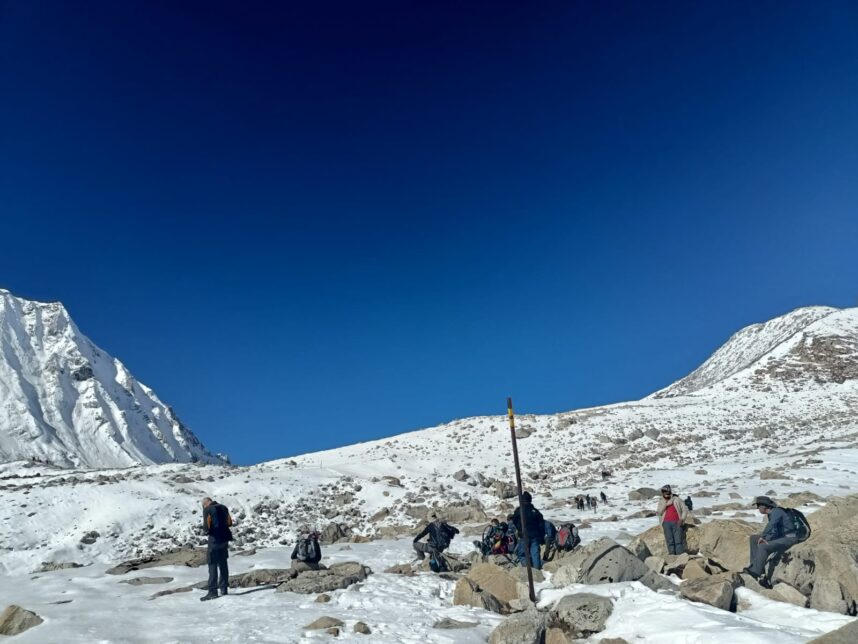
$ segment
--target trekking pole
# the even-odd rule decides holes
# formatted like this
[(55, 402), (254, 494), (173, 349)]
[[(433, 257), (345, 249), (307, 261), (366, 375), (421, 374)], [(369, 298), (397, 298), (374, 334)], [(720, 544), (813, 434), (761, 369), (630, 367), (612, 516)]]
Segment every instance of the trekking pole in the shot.
[(525, 559), (527, 571), (529, 590), (529, 597), (532, 602), (536, 603), (536, 598), (533, 579), (529, 540), (525, 518), (522, 495), (523, 494), (519, 461), (517, 446), (517, 441), (515, 433), (514, 416), (511, 397), (507, 397), (507, 402), (513, 452), (515, 470), (519, 505), (519, 510), (522, 532)]

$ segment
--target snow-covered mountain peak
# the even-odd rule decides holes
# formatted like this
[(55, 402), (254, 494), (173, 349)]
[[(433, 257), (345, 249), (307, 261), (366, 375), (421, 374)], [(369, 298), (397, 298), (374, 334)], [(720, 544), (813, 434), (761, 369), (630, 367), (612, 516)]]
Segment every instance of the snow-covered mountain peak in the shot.
[(706, 361), (692, 373), (667, 387), (655, 393), (652, 397), (661, 398), (689, 395), (705, 390), (725, 381), (758, 363), (781, 346), (804, 333), (825, 334), (826, 325), (819, 326), (820, 322), (838, 315), (847, 320), (858, 320), (858, 309), (839, 309), (831, 307), (815, 306), (801, 308), (763, 323), (753, 324), (738, 331)]
[(224, 461), (207, 451), (197, 438), (151, 390), (138, 382), (121, 362), (101, 350), (79, 331), (63, 305), (59, 302), (43, 303), (16, 297), (4, 289), (0, 291), (0, 461), (36, 458), (64, 466), (114, 467), (153, 463), (198, 461), (216, 463)]

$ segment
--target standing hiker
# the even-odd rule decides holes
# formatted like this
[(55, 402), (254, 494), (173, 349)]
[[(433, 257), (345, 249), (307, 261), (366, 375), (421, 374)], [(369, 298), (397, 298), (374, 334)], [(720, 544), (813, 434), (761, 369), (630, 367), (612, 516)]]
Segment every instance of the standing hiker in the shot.
[(521, 496), (521, 507), (514, 510), (513, 517), (519, 540), (516, 551), (519, 557), (521, 567), (527, 565), (521, 520), (523, 511), (528, 540), (528, 551), (530, 555), (531, 566), (536, 569), (542, 569), (542, 562), (540, 556), (540, 547), (543, 543), (545, 534), (544, 520), (540, 512), (532, 505), (532, 495), (526, 491)]
[(666, 485), (661, 488), (662, 495), (658, 505), (657, 513), (664, 532), (667, 547), (669, 555), (676, 555), (686, 553), (685, 535), (683, 529), (683, 525), (688, 515), (686, 506), (678, 496), (673, 494), (670, 485)]
[[(459, 533), (458, 529), (448, 524), (438, 517), (436, 513), (431, 513), (430, 522), (413, 540), (413, 547), (417, 555), (418, 560), (423, 561), (426, 554), (430, 554), (430, 565), (435, 573), (447, 569), (441, 554), (449, 545), (453, 537)], [(429, 534), (428, 543), (423, 543), (418, 541)]]
[(790, 520), (786, 511), (779, 507), (769, 496), (760, 496), (755, 499), (755, 503), (759, 512), (767, 517), (768, 521), (766, 527), (761, 534), (754, 534), (749, 537), (750, 551), (750, 559), (749, 566), (742, 570), (758, 580), (763, 587), (770, 587), (768, 580), (764, 574), (766, 562), (771, 554), (784, 552), (799, 541), (799, 535), (796, 529), (796, 525)]
[(601, 500), (603, 504), (607, 504), (607, 497), (605, 492), (601, 490), (600, 494)]
[(199, 600), (206, 601), (218, 597), (218, 588), (221, 596), (226, 595), (228, 591), (229, 572), (228, 567), (228, 543), (233, 539), (230, 528), (233, 523), (227, 507), (214, 501), (210, 497), (205, 497), (202, 502), (203, 508), (203, 529), (208, 536), (207, 553), (208, 575), (208, 593)]
[(319, 563), (322, 557), (320, 543), (319, 544), (320, 533), (316, 531), (310, 531), (308, 527), (304, 526), (300, 531), (300, 535), (291, 555), (292, 564), (292, 568), (298, 572), (302, 572), (310, 570), (319, 570)]

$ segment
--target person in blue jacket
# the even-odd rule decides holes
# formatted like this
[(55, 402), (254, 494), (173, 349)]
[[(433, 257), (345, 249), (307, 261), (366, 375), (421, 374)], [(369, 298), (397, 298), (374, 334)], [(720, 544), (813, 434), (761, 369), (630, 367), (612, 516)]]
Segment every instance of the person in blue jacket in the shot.
[(750, 564), (742, 571), (756, 579), (764, 586), (770, 585), (764, 575), (766, 562), (770, 555), (783, 552), (798, 542), (798, 536), (793, 525), (786, 512), (767, 496), (760, 496), (755, 499), (755, 503), (760, 513), (768, 517), (768, 522), (766, 527), (761, 534), (754, 534), (749, 537), (750, 553)]

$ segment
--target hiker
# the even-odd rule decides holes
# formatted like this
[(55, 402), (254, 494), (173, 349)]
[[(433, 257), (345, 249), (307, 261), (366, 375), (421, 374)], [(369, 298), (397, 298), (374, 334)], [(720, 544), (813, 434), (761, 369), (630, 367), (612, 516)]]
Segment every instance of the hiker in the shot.
[[(430, 566), (436, 573), (446, 569), (441, 553), (449, 546), (453, 537), (458, 534), (459, 530), (443, 521), (436, 513), (431, 513), (430, 522), (413, 540), (413, 547), (417, 555), (418, 560), (423, 561), (427, 552), (430, 556)], [(427, 543), (420, 543), (419, 540), (429, 534), (429, 539)]]
[(600, 494), (601, 500), (603, 504), (607, 504), (607, 497), (604, 491), (601, 491)]
[(320, 533), (316, 531), (310, 531), (308, 527), (304, 526), (300, 531), (300, 535), (298, 539), (291, 555), (292, 565), (292, 569), (301, 572), (320, 569), (319, 563), (322, 557), (320, 543), (319, 544)]
[(580, 536), (577, 528), (573, 523), (562, 524), (557, 531), (555, 539), (555, 550), (560, 551), (571, 551), (580, 544)]
[(577, 476), (573, 478), (573, 484), (576, 488), (578, 485), (578, 480)]
[(509, 545), (510, 539), (507, 533), (507, 526), (505, 522), (501, 523), (499, 519), (494, 518), (484, 532), (481, 541), (474, 541), (474, 545), (478, 548), (483, 556), (494, 554), (507, 554), (509, 551)]
[(598, 504), (597, 500), (594, 496), (591, 500), (591, 504), (593, 512), (595, 513), (597, 508), (597, 504)]
[(659, 501), (657, 513), (664, 532), (667, 547), (669, 555), (676, 555), (686, 553), (685, 535), (683, 529), (683, 525), (688, 515), (686, 506), (677, 495), (674, 495), (670, 485), (666, 485), (661, 488), (662, 497)]
[(519, 539), (516, 551), (519, 557), (520, 565), (526, 565), (525, 555), (526, 557), (521, 521), (523, 511), (528, 540), (528, 551), (532, 567), (536, 569), (542, 569), (542, 562), (540, 556), (540, 547), (543, 543), (545, 533), (544, 520), (541, 514), (532, 504), (532, 495), (526, 491), (521, 495), (521, 505), (513, 513), (513, 519)]
[(786, 511), (779, 507), (769, 496), (760, 496), (755, 498), (755, 503), (759, 512), (767, 517), (768, 521), (766, 526), (761, 534), (754, 534), (749, 537), (750, 551), (750, 557), (749, 566), (742, 571), (753, 577), (764, 587), (770, 587), (765, 571), (766, 562), (770, 555), (783, 552), (800, 541), (796, 526), (790, 519)]
[(202, 502), (203, 510), (203, 528), (208, 537), (207, 551), (208, 577), (207, 594), (199, 599), (205, 601), (218, 597), (218, 589), (221, 596), (227, 595), (228, 591), (229, 572), (228, 567), (228, 544), (233, 538), (230, 528), (233, 522), (227, 507), (214, 501), (210, 497), (205, 497)]
[(543, 523), (544, 527), (544, 545), (545, 547), (542, 556), (542, 561), (547, 561), (551, 559), (553, 549), (554, 549), (557, 532), (556, 526), (550, 521), (544, 519)]
[(689, 512), (693, 510), (693, 502), (690, 496), (691, 495), (685, 497), (684, 503), (687, 508)]

